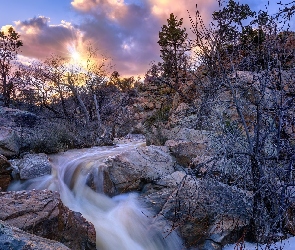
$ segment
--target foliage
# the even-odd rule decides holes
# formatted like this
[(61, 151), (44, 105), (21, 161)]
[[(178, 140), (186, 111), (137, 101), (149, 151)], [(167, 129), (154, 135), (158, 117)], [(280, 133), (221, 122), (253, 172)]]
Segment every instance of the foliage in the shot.
[(161, 65), (163, 72), (163, 77), (172, 78), (175, 83), (175, 88), (179, 87), (180, 82), (184, 76), (183, 75), (187, 69), (187, 57), (186, 53), (189, 49), (188, 38), (187, 40), (188, 35), (185, 28), (182, 28), (183, 23), (183, 19), (177, 20), (177, 18), (172, 12), (167, 20), (167, 25), (163, 25), (162, 29), (159, 33), (159, 39), (158, 43), (161, 48), (160, 53), (161, 51), (161, 57), (163, 61), (160, 65)]
[(23, 44), (20, 39), (20, 35), (11, 27), (6, 31), (8, 32), (0, 31), (0, 91), (2, 92), (4, 100), (4, 105), (8, 107), (10, 103), (11, 92), (12, 93), (14, 89), (14, 81), (17, 76), (17, 72), (15, 76), (12, 71), (12, 64), (13, 60), (15, 60), (17, 55), (20, 48)]
[(42, 124), (35, 127), (35, 132), (26, 138), (24, 138), (24, 144), (22, 150), (29, 150), (35, 153), (45, 153), (49, 154), (56, 153), (63, 150), (77, 147), (78, 135), (69, 129), (69, 126), (65, 123), (58, 122), (60, 123), (53, 122), (49, 122), (51, 123)]
[(157, 123), (164, 123), (168, 121), (169, 117), (169, 111), (171, 110), (171, 106), (164, 106), (157, 110), (150, 116), (144, 121), (144, 124), (147, 129), (149, 129), (153, 126), (157, 126)]
[[(198, 79), (203, 79), (205, 85), (211, 86), (210, 96), (211, 104), (215, 103), (218, 107), (214, 127), (216, 134), (212, 139), (215, 143), (211, 146), (218, 158), (220, 174), (216, 177), (220, 182), (223, 175), (231, 175), (231, 179), (228, 183), (253, 192), (254, 203), (251, 218), (251, 225), (248, 236), (252, 240), (267, 243), (278, 240), (285, 234), (284, 223), (284, 217), (292, 199), (288, 189), (294, 186), (291, 170), (294, 166), (294, 156), (295, 149), (292, 145), (292, 133), (288, 132), (289, 126), (293, 126), (294, 102), (294, 74), (293, 70), (283, 71), (295, 65), (290, 51), (294, 51), (294, 45), (287, 41), (292, 40), (292, 32), (283, 29), (278, 19), (263, 11), (255, 13), (247, 6), (231, 0), (224, 5), (220, 5), (221, 9), (213, 13), (213, 22), (209, 28), (205, 26), (197, 9), (195, 21), (191, 18), (192, 30), (196, 36), (193, 44), (198, 48), (195, 52), (198, 63), (206, 73), (205, 77)], [(208, 167), (208, 173), (213, 179), (214, 175), (210, 175), (210, 171), (214, 172), (217, 169)], [(210, 111), (209, 103), (203, 103), (203, 107)], [(243, 23), (248, 20), (247, 26)], [(224, 112), (228, 113), (225, 119)]]

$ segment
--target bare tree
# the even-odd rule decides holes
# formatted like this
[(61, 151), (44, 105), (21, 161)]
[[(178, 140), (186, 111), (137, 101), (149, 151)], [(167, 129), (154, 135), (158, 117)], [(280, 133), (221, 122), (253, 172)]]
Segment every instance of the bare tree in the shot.
[[(294, 118), (295, 106), (295, 88), (294, 53), (295, 49), (294, 32), (288, 29), (287, 19), (284, 27), (280, 19), (281, 15), (270, 16), (266, 11), (253, 12), (248, 6), (230, 0), (220, 6), (220, 10), (213, 13), (213, 22), (208, 27), (203, 21), (197, 9), (195, 19), (191, 18), (192, 30), (196, 37), (193, 43), (193, 53), (195, 64), (191, 66), (190, 74), (194, 77), (194, 82), (198, 88), (196, 111), (200, 120), (204, 119), (208, 126), (196, 127), (195, 129), (210, 130), (210, 159), (202, 162), (191, 162), (182, 183), (177, 188), (176, 194), (170, 202), (175, 202), (174, 211), (175, 227), (194, 219), (194, 210), (197, 206), (191, 200), (195, 193), (209, 192), (214, 190), (214, 186), (221, 182), (247, 192), (252, 196), (251, 208), (246, 211), (251, 219), (246, 231), (241, 238), (267, 244), (283, 239), (290, 233), (294, 234), (294, 223), (289, 221), (289, 214), (293, 212), (295, 182), (294, 175), (295, 146), (294, 142), (295, 122)], [(207, 178), (208, 184), (205, 190), (198, 190), (197, 184), (186, 193), (182, 192), (185, 187), (186, 180), (191, 179), (197, 183), (201, 181), (196, 178)], [(228, 208), (238, 207), (235, 199)], [(162, 76), (158, 72), (158, 68), (154, 68), (155, 76)]]
[[(294, 126), (294, 76), (294, 72), (287, 63), (289, 57), (285, 48), (286, 42), (280, 43), (280, 36), (291, 34), (280, 30), (279, 21), (264, 11), (256, 13), (252, 12), (249, 7), (230, 0), (226, 6), (221, 5), (221, 9), (213, 13), (213, 22), (209, 28), (205, 26), (198, 11), (195, 20), (191, 20), (193, 24), (192, 30), (196, 36), (195, 43), (199, 68), (206, 77), (201, 80), (209, 84), (215, 94), (211, 97), (218, 106), (214, 128), (216, 132), (214, 149), (219, 158), (219, 169), (223, 174), (228, 172), (231, 176), (231, 185), (237, 185), (253, 192), (254, 203), (252, 213), (251, 228), (249, 232), (254, 240), (268, 243), (281, 238), (285, 232), (284, 223), (287, 210), (294, 198), (289, 189), (294, 187), (294, 180), (292, 172), (294, 165), (294, 137), (290, 131), (289, 126)], [(224, 178), (221, 173), (218, 178)], [(248, 24), (244, 23), (251, 18)]]

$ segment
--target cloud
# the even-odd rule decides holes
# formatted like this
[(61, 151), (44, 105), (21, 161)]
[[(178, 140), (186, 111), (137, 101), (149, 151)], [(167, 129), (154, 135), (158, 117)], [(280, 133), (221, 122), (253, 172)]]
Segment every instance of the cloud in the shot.
[[(158, 34), (161, 29), (161, 26), (167, 23), (170, 13), (174, 13), (179, 19), (184, 17), (184, 24), (189, 32), (190, 24), (187, 11), (188, 9), (193, 16), (195, 11), (195, 0), (181, 0), (177, 1), (161, 0), (72, 0), (71, 5), (73, 10), (79, 19), (76, 23), (70, 23), (63, 21), (57, 25), (50, 24), (50, 18), (42, 16), (37, 17), (24, 21), (19, 21), (15, 22), (15, 30), (19, 32), (24, 43), (22, 50), (21, 55), (40, 59), (44, 59), (48, 57), (52, 54), (57, 54), (63, 56), (69, 56), (69, 47), (84, 51), (89, 42), (103, 54), (111, 58), (116, 70), (122, 75), (143, 75), (147, 70), (151, 61), (160, 61), (160, 49), (157, 43), (158, 39)], [(198, 5), (205, 20), (208, 20), (211, 15), (213, 6), (216, 6), (216, 0), (200, 0)]]
[(60, 54), (66, 57), (67, 53), (67, 47), (71, 43), (75, 42), (79, 37), (80, 31), (73, 26), (69, 23), (63, 21), (58, 25), (50, 25), (50, 18), (41, 16), (24, 21), (19, 21), (15, 22), (15, 30), (21, 34), (21, 39), (24, 43), (21, 54), (28, 57), (34, 57), (40, 59), (44, 59), (48, 57), (52, 54)]
[[(37, 17), (24, 21), (19, 21), (15, 23), (15, 29), (19, 32), (24, 43), (21, 54), (28, 57), (33, 57), (41, 59), (48, 57), (52, 54), (57, 54), (63, 56), (69, 56), (69, 48), (76, 49), (82, 54), (89, 42), (103, 54), (111, 58), (116, 69), (122, 75), (133, 75), (144, 74), (147, 70), (151, 61), (160, 61), (160, 49), (157, 43), (158, 39), (158, 34), (161, 29), (161, 26), (167, 23), (170, 13), (174, 13), (178, 19), (183, 18), (184, 24), (192, 40), (194, 37), (190, 30), (190, 23), (188, 10), (193, 19), (197, 4), (205, 23), (210, 20), (212, 12), (217, 9), (218, 5), (216, 0), (181, 0), (177, 1), (163, 0), (72, 0), (71, 6), (77, 17), (75, 23), (71, 23), (64, 21), (57, 25), (50, 24), (50, 18), (42, 16)], [(261, 2), (253, 0), (246, 1), (256, 10), (264, 6)]]
[[(195, 0), (172, 2), (168, 0), (144, 0), (140, 1), (106, 0), (73, 0), (71, 4), (73, 7), (84, 19), (78, 26), (84, 35), (84, 39), (87, 39), (102, 51), (106, 53), (112, 58), (116, 65), (116, 69), (122, 74), (141, 74), (146, 71), (150, 62), (154, 60), (159, 61), (160, 48), (157, 43), (158, 39), (158, 33), (168, 17), (171, 13), (175, 13), (179, 18), (185, 17), (185, 25), (189, 28), (189, 22), (187, 10), (190, 9), (193, 13), (195, 9)], [(206, 0), (206, 7), (213, 5), (216, 0)]]

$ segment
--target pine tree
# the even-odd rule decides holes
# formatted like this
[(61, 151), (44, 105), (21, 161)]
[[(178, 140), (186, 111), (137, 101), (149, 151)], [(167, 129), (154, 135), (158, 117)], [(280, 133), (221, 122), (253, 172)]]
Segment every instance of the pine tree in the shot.
[(172, 78), (175, 82), (176, 86), (178, 86), (180, 82), (181, 74), (183, 72), (185, 72), (187, 64), (187, 58), (186, 53), (188, 50), (188, 38), (187, 40), (188, 35), (185, 28), (182, 29), (183, 19), (177, 20), (177, 18), (172, 12), (169, 19), (167, 19), (168, 25), (163, 25), (161, 30), (159, 33), (159, 39), (158, 43), (161, 47), (161, 57), (163, 60), (162, 64), (163, 68), (164, 77)]
[(12, 81), (10, 81), (11, 75), (12, 61), (15, 60), (19, 49), (23, 44), (21, 40), (20, 39), (19, 40), (20, 36), (11, 26), (6, 34), (3, 30), (0, 33), (0, 89), (3, 95), (4, 101), (4, 105), (8, 107), (10, 102), (10, 97), (13, 87)]

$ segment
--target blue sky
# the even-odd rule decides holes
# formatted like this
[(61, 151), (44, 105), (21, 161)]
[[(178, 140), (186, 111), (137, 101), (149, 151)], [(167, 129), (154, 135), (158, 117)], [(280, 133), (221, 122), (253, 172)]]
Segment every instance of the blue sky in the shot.
[(33, 17), (41, 15), (43, 16), (50, 17), (52, 23), (57, 24), (61, 22), (61, 20), (72, 20), (72, 18), (76, 16), (71, 5), (71, 0), (0, 0), (1, 6), (0, 23), (0, 27), (9, 24), (13, 25), (13, 21), (19, 20), (23, 21)]
[[(194, 14), (196, 2), (205, 21), (210, 19), (212, 11), (216, 9), (216, 0), (100, 0), (1, 0), (0, 28), (11, 24), (20, 35), (24, 43), (21, 54), (25, 58), (45, 59), (53, 53), (68, 57), (72, 50), (82, 53), (86, 46), (90, 44), (106, 56), (112, 59), (112, 63), (119, 72), (124, 75), (136, 75), (143, 74), (148, 68), (150, 61), (159, 61), (158, 33), (162, 26), (171, 13), (184, 18), (184, 24), (189, 31), (188, 9), (191, 14)], [(239, 3), (248, 4), (254, 11), (263, 8), (267, 4), (267, 0), (246, 0)], [(277, 0), (270, 0), (270, 13), (274, 12)], [(292, 1), (282, 0), (283, 4)]]

